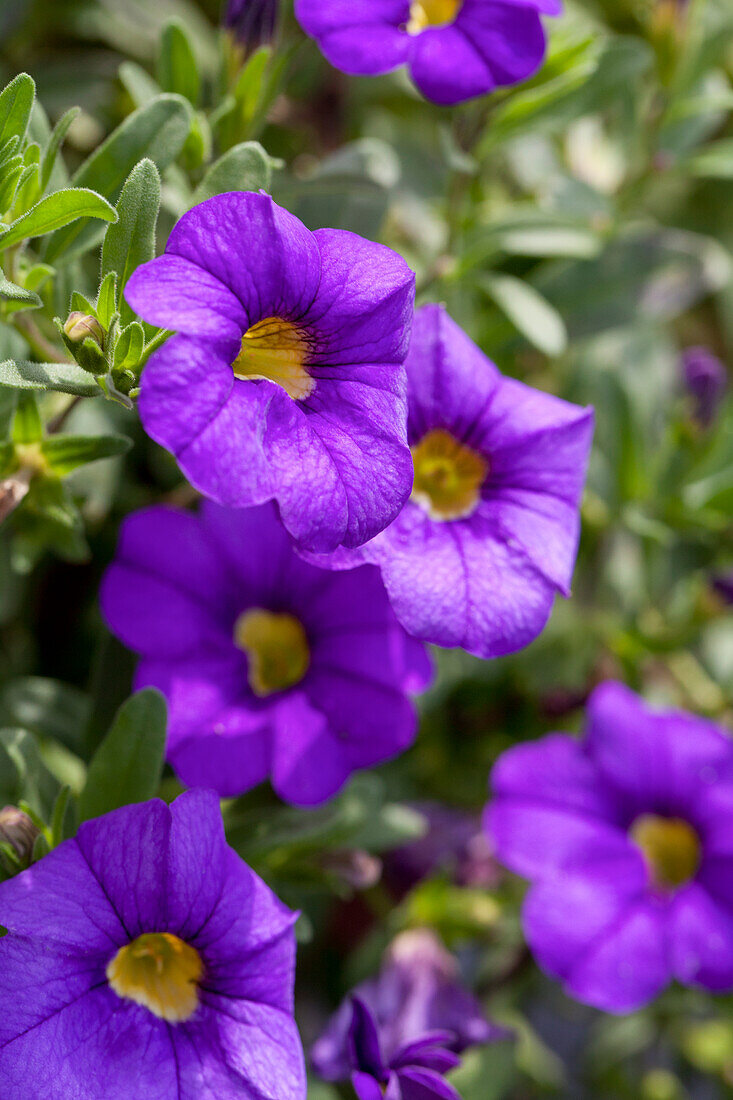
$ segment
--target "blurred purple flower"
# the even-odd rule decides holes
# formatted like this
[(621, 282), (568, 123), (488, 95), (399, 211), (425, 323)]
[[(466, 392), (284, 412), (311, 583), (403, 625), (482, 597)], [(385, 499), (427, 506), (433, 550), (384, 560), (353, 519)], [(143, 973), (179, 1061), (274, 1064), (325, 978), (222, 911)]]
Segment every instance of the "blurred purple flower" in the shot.
[(547, 48), (541, 14), (556, 16), (562, 13), (561, 0), (381, 0), (296, 0), (295, 13), (305, 32), (315, 39), (329, 62), (342, 71), (357, 75), (378, 75), (407, 64), (415, 84), (425, 97), (443, 105), (451, 105), (529, 78), (541, 65)]
[(713, 586), (720, 596), (728, 603), (733, 604), (733, 571), (729, 572), (731, 573), (718, 575), (713, 580)]
[(486, 810), (486, 825), (499, 857), (509, 868), (533, 881), (522, 912), (525, 936), (541, 967), (561, 980), (567, 992), (578, 1000), (617, 1014), (632, 1011), (656, 997), (672, 980), (717, 992), (733, 989), (733, 739), (723, 728), (680, 711), (654, 711), (623, 685), (607, 682), (596, 689), (589, 700), (586, 738), (581, 742), (559, 733), (510, 749), (499, 759), (492, 773), (493, 798)]
[(141, 654), (135, 686), (155, 685), (165, 694), (169, 706), (168, 757), (185, 784), (211, 786), (223, 796), (236, 796), (269, 777), (279, 796), (297, 805), (313, 805), (333, 795), (355, 769), (373, 766), (404, 750), (414, 739), (418, 719), (409, 695), (425, 688), (432, 674), (424, 647), (408, 636), (395, 618), (377, 570), (368, 567), (350, 574), (326, 573), (307, 564), (295, 552), (272, 504), (233, 511), (205, 501), (198, 515), (158, 506), (131, 515), (123, 523), (117, 555), (102, 583), (101, 602), (106, 621), (126, 645)]
[(6, 1100), (129, 1100), (133, 1097), (188, 1100), (208, 1096), (223, 1100), (274, 1095), (280, 1100), (306, 1100), (304, 1058), (292, 1011), (295, 955), (294, 916), (226, 843), (218, 800), (211, 791), (183, 793), (170, 807), (159, 799), (124, 807), (81, 825), (79, 832), (20, 875), (0, 885), (0, 922), (9, 931), (0, 941), (0, 1095)]
[(178, 332), (149, 359), (142, 376), (139, 409), (144, 428), (153, 439), (174, 453), (185, 476), (198, 490), (221, 504), (239, 508), (277, 499), (283, 524), (303, 547), (322, 552), (363, 543), (391, 523), (409, 495), (413, 471), (406, 439), (405, 357), (410, 337), (415, 276), (395, 252), (345, 231), (322, 229), (313, 233), (263, 193), (221, 193), (187, 212), (174, 227), (163, 255), (138, 267), (126, 286), (126, 299), (146, 321)]
[(709, 349), (702, 347), (691, 347), (684, 351), (682, 357), (682, 368), (684, 385), (693, 402), (693, 416), (704, 427), (709, 427), (713, 422), (728, 385), (727, 371), (724, 365)]
[(461, 646), (478, 657), (491, 658), (521, 650), (542, 632), (549, 618), (556, 593), (569, 595), (580, 530), (579, 506), (593, 434), (593, 410), (581, 408), (504, 376), (439, 305), (426, 305), (415, 313), (412, 342), (406, 363), (408, 382), (408, 438), (412, 450), (414, 474), (413, 494), (391, 526), (358, 550), (307, 556), (313, 563), (341, 570), (365, 562), (378, 565), (397, 617), (413, 636), (443, 647)]
[(280, 0), (227, 0), (223, 18), (224, 25), (231, 29), (239, 42), (249, 50), (271, 42), (274, 37), (278, 21)]
[(489, 887), (496, 885), (501, 872), (491, 853), (490, 847), (478, 819), (472, 815), (437, 802), (414, 803), (412, 807), (426, 819), (427, 831), (421, 838), (384, 854), (384, 877), (400, 894), (408, 891), (425, 878), (437, 873), (446, 872), (458, 886)]
[[(372, 1065), (375, 1078), (385, 1085), (389, 1077), (388, 1070), (411, 1063), (405, 1053), (437, 1045), (443, 1049), (441, 1059), (449, 1052), (455, 1056), (470, 1046), (507, 1038), (507, 1032), (487, 1020), (476, 1000), (460, 981), (456, 960), (430, 930), (422, 929), (402, 933), (392, 944), (379, 975), (360, 984), (342, 1004), (311, 1051), (311, 1060), (318, 1074), (326, 1080), (345, 1080), (354, 1072), (369, 1073)], [(454, 1057), (445, 1065), (451, 1069), (459, 1061)]]

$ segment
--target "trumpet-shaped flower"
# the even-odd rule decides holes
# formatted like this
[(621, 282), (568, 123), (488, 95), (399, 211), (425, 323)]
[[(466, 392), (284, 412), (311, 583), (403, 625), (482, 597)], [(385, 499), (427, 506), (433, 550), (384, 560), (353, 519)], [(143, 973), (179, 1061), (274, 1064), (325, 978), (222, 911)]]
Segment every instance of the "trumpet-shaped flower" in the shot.
[(132, 1100), (229, 1100), (275, 1096), (280, 1100), (305, 1100), (306, 1086), (302, 1050), (293, 1017), (294, 917), (225, 842), (218, 801), (211, 791), (186, 792), (169, 807), (160, 800), (127, 806), (82, 825), (77, 834), (27, 870), (0, 885), (0, 921), (8, 932), (0, 941), (0, 1095), (6, 1100)]
[(186, 213), (171, 233), (164, 255), (137, 268), (126, 287), (126, 299), (146, 321), (178, 332), (150, 358), (141, 378), (140, 413), (147, 434), (175, 454), (183, 472), (196, 488), (219, 503), (239, 508), (276, 499), (285, 525), (299, 545), (320, 552), (363, 543), (389, 524), (409, 495), (412, 474), (405, 432), (405, 359), (410, 333), (415, 276), (393, 251), (344, 231), (322, 229), (313, 233), (266, 195), (240, 192), (218, 195)]
[(141, 657), (135, 684), (157, 686), (167, 698), (169, 709), (168, 759), (186, 784), (211, 786), (224, 796), (238, 795), (270, 776), (275, 790), (289, 802), (305, 805), (319, 803), (334, 793), (354, 770), (375, 765), (405, 749), (413, 739), (418, 721), (408, 694), (425, 688), (431, 672), (423, 646), (409, 637), (396, 620), (377, 570), (368, 566), (350, 574), (326, 573), (307, 564), (295, 553), (273, 505), (235, 511), (205, 502), (198, 516), (158, 506), (133, 515), (124, 522), (117, 555), (103, 582), (102, 609), (112, 630)]

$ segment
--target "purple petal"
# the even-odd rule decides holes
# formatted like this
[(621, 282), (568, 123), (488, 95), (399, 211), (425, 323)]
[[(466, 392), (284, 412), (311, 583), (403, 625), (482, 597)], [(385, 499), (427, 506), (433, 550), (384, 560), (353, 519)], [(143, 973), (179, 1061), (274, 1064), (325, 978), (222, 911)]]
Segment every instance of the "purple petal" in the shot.
[(268, 317), (278, 316), (295, 321), (307, 312), (317, 293), (321, 272), (320, 254), (314, 237), (298, 219), (276, 204), (265, 193), (232, 192), (216, 196), (196, 206), (179, 220), (169, 238), (165, 253), (181, 257), (203, 268), (231, 290), (243, 307), (248, 321), (240, 330), (240, 337), (248, 326)]
[(368, 1074), (360, 1072), (356, 1072), (351, 1075), (351, 1081), (355, 1092), (359, 1100), (384, 1100), (384, 1095), (381, 1086)]
[(322, 51), (331, 64), (345, 72), (357, 75), (374, 75), (390, 71), (406, 61), (411, 49), (410, 39), (399, 27), (407, 21), (409, 10), (407, 0), (329, 0), (328, 4), (320, 0), (296, 0), (295, 11), (297, 19), (307, 34), (316, 38)]
[(699, 883), (691, 883), (676, 894), (670, 903), (669, 914), (669, 941), (673, 974), (680, 983), (698, 985), (717, 993), (733, 989), (733, 911), (723, 908)]
[(347, 779), (351, 769), (346, 751), (341, 741), (330, 728), (325, 716), (313, 708), (302, 693), (291, 693), (279, 703), (275, 724), (275, 743), (273, 751), (272, 785), (280, 797), (298, 806), (310, 806), (319, 804), (337, 792)]
[(728, 737), (712, 723), (680, 712), (651, 710), (632, 692), (620, 684), (609, 682), (597, 688), (588, 702), (588, 752), (604, 775), (626, 798), (629, 817), (644, 812), (689, 816), (694, 822), (698, 813), (704, 818), (707, 792), (718, 778), (730, 777), (733, 746)]
[(532, 887), (525, 902), (523, 924), (528, 942), (539, 964), (551, 974), (560, 978), (569, 994), (580, 1001), (614, 1013), (632, 1012), (655, 997), (672, 978), (664, 906), (642, 895), (630, 893), (622, 879), (614, 882), (600, 878), (575, 878), (563, 876), (542, 881)]
[(220, 343), (231, 344), (236, 356), (243, 333), (248, 327), (245, 309), (237, 296), (218, 278), (196, 262), (174, 255), (164, 255), (140, 266), (132, 274), (125, 290), (125, 297), (131, 308), (149, 323), (201, 339), (209, 338)]
[[(401, 364), (407, 354), (413, 317), (415, 290), (415, 275), (400, 256), (391, 249), (342, 230), (322, 229), (314, 233), (321, 254), (322, 274), (317, 297), (308, 313), (300, 321), (316, 339), (316, 350), (313, 360), (316, 377), (330, 377), (326, 368), (341, 365), (349, 368), (344, 378), (349, 379), (353, 364)], [(363, 385), (370, 385), (370, 374), (375, 373), (375, 385), (381, 385), (380, 373), (372, 368), (363, 374)]]
[(432, 1070), (415, 1067), (400, 1069), (398, 1074), (402, 1093), (402, 1100), (462, 1100), (454, 1088), (437, 1073)]
[(352, 1061), (354, 1066), (380, 1081), (385, 1081), (389, 1074), (383, 1062), (375, 1019), (366, 1004), (357, 996), (352, 996), (352, 1015), (348, 1038)]

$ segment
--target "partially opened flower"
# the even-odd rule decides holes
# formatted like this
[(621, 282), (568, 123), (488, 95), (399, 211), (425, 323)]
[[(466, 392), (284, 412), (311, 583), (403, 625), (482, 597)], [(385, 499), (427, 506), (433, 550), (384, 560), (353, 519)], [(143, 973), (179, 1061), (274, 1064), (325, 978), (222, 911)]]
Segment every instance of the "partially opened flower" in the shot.
[(579, 536), (579, 505), (593, 432), (593, 413), (503, 376), (440, 306), (430, 305), (417, 310), (408, 360), (408, 435), (414, 463), (413, 495), (392, 526), (355, 552), (342, 551), (320, 560), (334, 568), (348, 568), (359, 562), (377, 563), (398, 618), (414, 636), (444, 647), (460, 646), (485, 659), (516, 651), (531, 642), (545, 627), (557, 591), (568, 596)]
[(561, 0), (369, 0), (296, 0), (295, 13), (305, 32), (315, 39), (327, 59), (338, 69), (354, 75), (378, 75), (406, 64), (417, 87), (427, 98), (446, 106), (522, 81), (534, 74), (544, 59), (546, 42), (541, 15), (560, 15), (562, 9)]
[(427, 929), (415, 929), (401, 934), (393, 941), (378, 977), (360, 983), (343, 1003), (311, 1050), (311, 1061), (319, 1075), (328, 1080), (345, 1080), (355, 1071), (366, 1069), (363, 1058), (354, 1058), (354, 998), (372, 1019), (378, 1033), (380, 1051), (385, 1065), (394, 1066), (401, 1062), (403, 1053), (435, 1035), (441, 1035), (438, 1045), (456, 1055), (471, 1046), (507, 1038), (508, 1033), (488, 1020), (477, 1001), (461, 980), (456, 959), (444, 947), (433, 932)]
[(210, 792), (186, 792), (170, 807), (159, 800), (122, 808), (81, 826), (78, 833), (25, 872), (0, 885), (0, 922), (9, 931), (0, 941), (0, 1094), (6, 1100), (130, 1100), (135, 1097), (163, 1100), (228, 1100), (269, 1096), (284, 1100), (305, 1100), (306, 1084), (301, 1046), (293, 1017), (294, 917), (225, 842), (217, 798)]
[(164, 255), (137, 268), (126, 287), (126, 299), (145, 320), (180, 333), (154, 354), (143, 372), (139, 405), (143, 426), (154, 439), (175, 454), (182, 470), (196, 488), (219, 503), (239, 507), (277, 500), (284, 525), (303, 547), (321, 551), (362, 544), (391, 522), (410, 493), (412, 473), (405, 433), (405, 376), (403, 362), (409, 341), (414, 284), (414, 274), (393, 251), (344, 231), (322, 229), (313, 233), (266, 195), (240, 192), (215, 196), (184, 215), (171, 234)]
[(184, 783), (209, 786), (226, 796), (238, 795), (269, 777), (282, 798), (303, 805), (318, 803), (333, 794), (354, 770), (372, 766), (404, 750), (413, 740), (418, 719), (408, 694), (423, 689), (431, 676), (425, 649), (408, 636), (394, 617), (377, 569), (363, 568), (351, 574), (324, 573), (297, 557), (272, 505), (234, 511), (206, 502), (198, 515), (157, 507), (130, 516), (123, 525), (117, 557), (105, 576), (101, 597), (103, 611), (112, 630), (142, 657), (136, 675), (136, 686), (155, 685), (167, 696), (169, 710), (168, 757)]
[(512, 869), (532, 880), (522, 917), (527, 940), (541, 966), (560, 980), (574, 998), (612, 1012), (630, 1012), (660, 993), (672, 980), (718, 992), (733, 989), (733, 741), (728, 733), (709, 722), (678, 711), (653, 711), (624, 686), (609, 682), (596, 689), (589, 702), (586, 738), (581, 742), (559, 733), (509, 750), (496, 763), (492, 776), (493, 797), (485, 819), (499, 858)]
[(255, 48), (272, 41), (277, 26), (280, 0), (227, 0), (223, 15), (224, 25), (232, 30), (238, 41), (248, 49)]

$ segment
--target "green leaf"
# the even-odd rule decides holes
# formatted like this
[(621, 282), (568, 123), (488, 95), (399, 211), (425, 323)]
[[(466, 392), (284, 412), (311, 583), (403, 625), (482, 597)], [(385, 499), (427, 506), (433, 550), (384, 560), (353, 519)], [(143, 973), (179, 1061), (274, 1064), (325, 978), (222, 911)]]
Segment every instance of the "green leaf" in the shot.
[(561, 316), (533, 287), (521, 280), (509, 275), (486, 275), (480, 279), (480, 286), (519, 331), (537, 348), (548, 356), (556, 356), (562, 353), (567, 345), (567, 332)]
[(4, 170), (2, 180), (0, 183), (0, 213), (5, 214), (13, 204), (16, 191), (21, 177), (25, 171), (21, 157), (13, 158), (13, 162), (11, 166)]
[(24, 729), (4, 728), (0, 730), (0, 795), (5, 803), (17, 805), (22, 801), (27, 802), (35, 813), (43, 817), (51, 811), (59, 785), (43, 763), (35, 737)]
[(14, 443), (24, 445), (38, 443), (43, 437), (43, 425), (41, 420), (36, 398), (34, 392), (26, 391), (18, 395), (15, 415), (12, 430), (12, 438)]
[(12, 80), (0, 94), (0, 145), (16, 135), (22, 140), (25, 136), (29, 122), (35, 96), (35, 84), (32, 78), (26, 73), (21, 73)]
[(96, 305), (96, 316), (102, 326), (105, 330), (109, 329), (112, 318), (116, 311), (116, 272), (110, 271), (104, 277), (101, 283)]
[(0, 693), (0, 725), (24, 728), (32, 731), (40, 737), (59, 741), (76, 753), (83, 744), (85, 727), (90, 717), (90, 706), (88, 697), (77, 688), (63, 682), (41, 677), (30, 676), (15, 679), (6, 684)]
[(132, 322), (120, 335), (114, 351), (114, 370), (135, 369), (142, 359), (145, 340), (145, 334), (142, 326), (137, 322)]
[(0, 363), (0, 386), (8, 386), (21, 389), (42, 390), (52, 390), (80, 396), (98, 396), (100, 391), (93, 377), (75, 363), (41, 363), (19, 360), (7, 360)]
[(157, 68), (158, 83), (165, 92), (176, 93), (182, 96), (195, 106), (199, 101), (201, 83), (196, 56), (184, 25), (176, 19), (167, 24), (162, 33)]
[[(73, 178), (74, 185), (90, 188), (116, 202), (131, 171), (140, 160), (149, 157), (161, 171), (175, 160), (182, 148), (191, 129), (191, 106), (182, 97), (166, 94), (158, 97), (129, 116), (105, 141), (80, 168)], [(75, 224), (59, 231), (50, 238), (46, 250), (46, 257), (50, 262), (63, 253), (67, 256), (74, 255), (94, 247), (101, 235), (98, 227)]]
[(733, 138), (726, 138), (710, 144), (687, 162), (686, 167), (696, 176), (717, 179), (733, 179)]
[(28, 308), (37, 308), (42, 305), (42, 301), (40, 297), (31, 290), (17, 285), (9, 281), (2, 271), (0, 271), (0, 297), (15, 302), (23, 304)]
[(161, 197), (160, 175), (152, 160), (144, 158), (132, 171), (124, 186), (117, 205), (118, 221), (107, 230), (102, 251), (102, 274), (106, 275), (114, 271), (117, 275), (117, 291), (121, 318), (123, 325), (133, 320), (136, 314), (124, 300), (124, 289), (133, 271), (141, 264), (153, 258), (155, 254), (155, 232)]
[(52, 812), (50, 825), (51, 837), (51, 847), (54, 848), (64, 840), (67, 834), (65, 827), (65, 821), (69, 807), (70, 789), (69, 785), (64, 785), (60, 790), (53, 807)]
[(231, 191), (244, 191), (271, 190), (272, 161), (262, 146), (257, 142), (244, 142), (231, 148), (209, 168), (194, 194), (192, 205), (197, 204), (215, 195)]
[(65, 476), (78, 467), (97, 460), (116, 456), (126, 453), (132, 445), (127, 437), (118, 435), (96, 436), (54, 435), (46, 438), (42, 443), (41, 450), (53, 472), (59, 476)]
[(145, 689), (132, 696), (120, 708), (109, 731), (90, 762), (86, 784), (79, 800), (79, 817), (81, 822), (127, 804), (144, 801), (155, 796), (159, 788), (163, 765), (166, 736), (166, 706), (163, 696), (154, 689)]
[(136, 108), (143, 107), (156, 98), (161, 94), (161, 88), (140, 65), (132, 61), (124, 61), (120, 66), (118, 74), (120, 81), (132, 100)]
[(0, 238), (0, 248), (6, 249), (24, 240), (49, 233), (81, 218), (95, 218), (110, 222), (116, 221), (117, 216), (113, 207), (100, 195), (93, 191), (83, 188), (71, 188), (55, 192), (42, 199), (30, 210), (10, 226), (8, 232)]
[(47, 189), (56, 161), (57, 155), (71, 125), (80, 113), (80, 107), (72, 107), (60, 118), (53, 130), (41, 162), (40, 188), (42, 193)]

